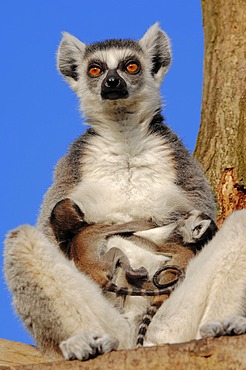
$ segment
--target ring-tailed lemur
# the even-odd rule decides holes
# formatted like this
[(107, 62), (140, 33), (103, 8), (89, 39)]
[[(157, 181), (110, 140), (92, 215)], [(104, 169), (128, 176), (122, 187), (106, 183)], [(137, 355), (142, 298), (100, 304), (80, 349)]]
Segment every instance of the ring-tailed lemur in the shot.
[[(65, 198), (72, 198), (79, 206), (86, 222), (108, 224), (139, 220), (151, 220), (166, 230), (166, 237), (176, 227), (176, 223), (184, 214), (195, 209), (215, 219), (215, 206), (213, 196), (201, 169), (177, 137), (163, 122), (161, 112), (160, 84), (170, 64), (171, 54), (168, 37), (155, 23), (139, 41), (127, 40), (112, 40), (87, 45), (67, 33), (63, 37), (58, 53), (58, 68), (79, 97), (87, 123), (91, 128), (71, 145), (68, 153), (59, 162), (56, 168), (54, 182), (45, 197), (37, 227), (22, 226), (10, 233), (5, 241), (5, 274), (9, 287), (13, 293), (14, 306), (17, 312), (41, 349), (47, 352), (61, 354), (68, 359), (83, 359), (118, 348), (131, 348), (136, 342), (137, 328), (131, 325), (132, 320), (146, 310), (146, 300), (135, 306), (135, 300), (142, 297), (130, 297), (132, 305), (128, 306), (128, 319), (121, 315), (103, 295), (99, 287), (69, 261), (59, 249), (49, 222), (51, 212), (56, 203)], [(226, 315), (244, 315), (246, 249), (244, 241), (246, 212), (239, 212), (234, 214), (202, 251), (192, 260), (187, 269), (185, 279), (159, 309), (148, 329), (146, 345), (187, 340), (200, 336), (200, 326), (211, 320), (217, 320), (215, 324), (203, 326), (202, 334), (230, 332), (232, 325), (224, 324)], [(139, 249), (133, 247), (132, 252), (138, 260), (137, 268), (142, 265)], [(240, 321), (232, 319), (233, 326), (243, 330), (244, 319)]]
[[(137, 263), (134, 261), (135, 255), (131, 256), (128, 249), (124, 247), (124, 243), (113, 241), (109, 239), (115, 236), (120, 236), (123, 241), (127, 240), (140, 247), (142, 256), (147, 251), (151, 251), (160, 257), (154, 267), (148, 269), (154, 271), (167, 264), (178, 265), (181, 269), (185, 268), (190, 258), (206, 244), (214, 235), (217, 230), (216, 224), (206, 216), (198, 212), (193, 211), (187, 214), (185, 218), (180, 221), (177, 226), (172, 232), (167, 239), (161, 238), (161, 234), (163, 229), (152, 222), (144, 220), (133, 221), (122, 224), (107, 225), (101, 224), (86, 225), (79, 207), (70, 199), (64, 199), (57, 203), (51, 213), (50, 222), (59, 246), (81, 271), (85, 273), (104, 289), (110, 290), (118, 294), (127, 295), (159, 295), (164, 293), (157, 290), (154, 292), (139, 292), (124, 291), (116, 285), (121, 287), (126, 283), (134, 286), (136, 280), (143, 285), (149, 279), (149, 272), (144, 266), (148, 265), (147, 260), (150, 254), (146, 253), (146, 260), (140, 268), (136, 269), (132, 268), (131, 263)], [(123, 269), (123, 276), (117, 276), (117, 284), (110, 286), (110, 282), (116, 282), (117, 268)], [(155, 243), (153, 240), (157, 234), (160, 241)]]
[[(186, 219), (182, 220), (166, 241), (161, 240), (162, 229), (152, 222), (143, 220), (111, 225), (100, 224), (86, 225), (79, 207), (70, 199), (64, 199), (56, 204), (51, 213), (50, 222), (55, 235), (61, 249), (74, 262), (78, 269), (87, 275), (102, 287), (103, 291), (116, 293), (117, 299), (115, 306), (123, 311), (124, 296), (144, 296), (155, 297), (139, 325), (139, 333), (136, 342), (138, 346), (142, 345), (147, 328), (152, 318), (165, 299), (169, 296), (175, 285), (183, 275), (183, 272), (189, 261), (214, 235), (217, 230), (216, 224), (205, 215), (193, 211), (186, 215)], [(142, 255), (149, 251), (165, 258), (159, 262), (164, 265), (157, 270), (150, 281), (148, 270), (143, 266), (134, 270), (129, 259), (133, 260), (131, 254), (127, 257), (129, 250), (120, 250), (122, 244), (118, 238), (117, 242), (111, 242), (110, 245), (117, 245), (108, 249), (109, 239), (117, 235), (142, 248)], [(160, 242), (156, 245), (152, 240), (157, 232)], [(146, 260), (143, 265), (148, 265)], [(183, 241), (189, 239), (188, 243)]]

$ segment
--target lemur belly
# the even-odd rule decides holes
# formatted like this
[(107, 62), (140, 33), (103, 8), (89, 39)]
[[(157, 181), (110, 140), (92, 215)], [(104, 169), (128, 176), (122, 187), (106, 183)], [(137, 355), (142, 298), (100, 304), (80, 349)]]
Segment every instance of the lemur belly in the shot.
[[(186, 207), (187, 202), (180, 188), (175, 185), (176, 174), (171, 150), (161, 137), (153, 135), (134, 135), (133, 128), (128, 135), (117, 132), (108, 134), (107, 140), (100, 136), (92, 137), (91, 145), (87, 147), (82, 166), (83, 177), (81, 183), (75, 188), (70, 197), (81, 206), (87, 222), (106, 223), (120, 223), (142, 218), (147, 219), (161, 220), (163, 216), (176, 209), (176, 205), (182, 204)], [(115, 134), (118, 136), (116, 145)]]

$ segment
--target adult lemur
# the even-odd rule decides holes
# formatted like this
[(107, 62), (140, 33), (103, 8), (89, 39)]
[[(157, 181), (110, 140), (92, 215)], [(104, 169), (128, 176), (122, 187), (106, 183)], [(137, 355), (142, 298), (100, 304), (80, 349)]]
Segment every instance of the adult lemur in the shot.
[[(85, 359), (92, 355), (103, 353), (115, 348), (130, 348), (135, 344), (137, 330), (132, 324), (134, 318), (146, 309), (146, 302), (144, 297), (132, 297), (127, 317), (120, 314), (102, 294), (100, 288), (85, 275), (79, 272), (71, 261), (66, 258), (57, 245), (49, 221), (51, 211), (56, 203), (64, 198), (69, 198), (79, 205), (85, 221), (89, 223), (121, 223), (133, 220), (150, 220), (165, 228), (164, 239), (175, 227), (176, 223), (185, 213), (195, 209), (214, 219), (215, 208), (212, 194), (200, 168), (177, 137), (163, 122), (161, 114), (160, 85), (171, 61), (170, 45), (166, 34), (155, 23), (138, 42), (130, 40), (113, 40), (87, 45), (70, 35), (65, 33), (58, 52), (58, 64), (60, 71), (80, 98), (82, 109), (91, 128), (81, 137), (73, 143), (67, 155), (61, 159), (56, 168), (54, 183), (45, 197), (37, 227), (22, 226), (7, 235), (5, 250), (5, 273), (13, 298), (16, 310), (40, 347), (49, 353), (60, 352), (68, 359)], [(145, 345), (184, 341), (203, 336), (245, 331), (246, 325), (244, 301), (246, 281), (245, 267), (246, 261), (246, 210), (234, 214), (203, 250), (189, 263), (185, 279), (160, 308), (149, 327)], [(133, 247), (128, 259), (134, 258), (142, 266), (141, 255)]]

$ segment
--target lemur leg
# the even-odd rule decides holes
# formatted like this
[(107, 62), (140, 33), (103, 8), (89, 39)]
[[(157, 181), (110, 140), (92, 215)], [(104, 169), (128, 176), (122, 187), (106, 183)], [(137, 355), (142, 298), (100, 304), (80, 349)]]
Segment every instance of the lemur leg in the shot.
[(45, 237), (37, 228), (26, 225), (20, 227), (9, 234), (5, 243), (5, 274), (9, 287), (13, 294), (14, 305), (17, 312), (41, 349), (50, 348), (51, 352), (60, 351), (59, 346), (61, 342), (61, 351), (66, 358), (73, 358), (86, 359), (89, 354), (100, 353), (116, 348), (119, 342), (119, 348), (129, 348), (132, 344), (130, 340), (131, 335), (129, 325), (125, 319), (117, 312), (103, 296), (99, 287), (76, 269), (72, 262), (67, 260), (62, 253), (53, 245)]
[[(147, 332), (147, 338), (145, 345), (180, 342), (186, 341), (208, 335), (221, 335), (234, 332), (239, 333), (246, 332), (246, 321), (244, 317), (246, 310), (246, 273), (245, 269), (246, 263), (246, 210), (241, 210), (233, 213), (225, 222), (222, 227), (214, 237), (190, 263), (187, 269), (185, 278), (180, 285), (163, 304), (155, 316)], [(211, 329), (213, 325), (217, 328)]]

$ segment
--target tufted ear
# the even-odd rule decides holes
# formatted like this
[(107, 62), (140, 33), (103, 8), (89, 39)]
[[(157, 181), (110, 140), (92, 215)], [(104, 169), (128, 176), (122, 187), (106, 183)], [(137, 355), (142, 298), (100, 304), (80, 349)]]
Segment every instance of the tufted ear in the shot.
[(171, 61), (171, 48), (169, 39), (167, 35), (159, 28), (159, 24), (155, 23), (154, 25), (149, 28), (145, 34), (139, 41), (140, 46), (141, 46), (145, 53), (149, 55), (152, 65), (152, 73), (155, 78), (160, 84), (162, 80), (170, 65)]
[(76, 90), (78, 78), (78, 65), (80, 64), (83, 57), (86, 45), (75, 37), (68, 33), (64, 32), (63, 37), (58, 49), (57, 56), (57, 64), (58, 68), (67, 81), (71, 86), (75, 90)]

